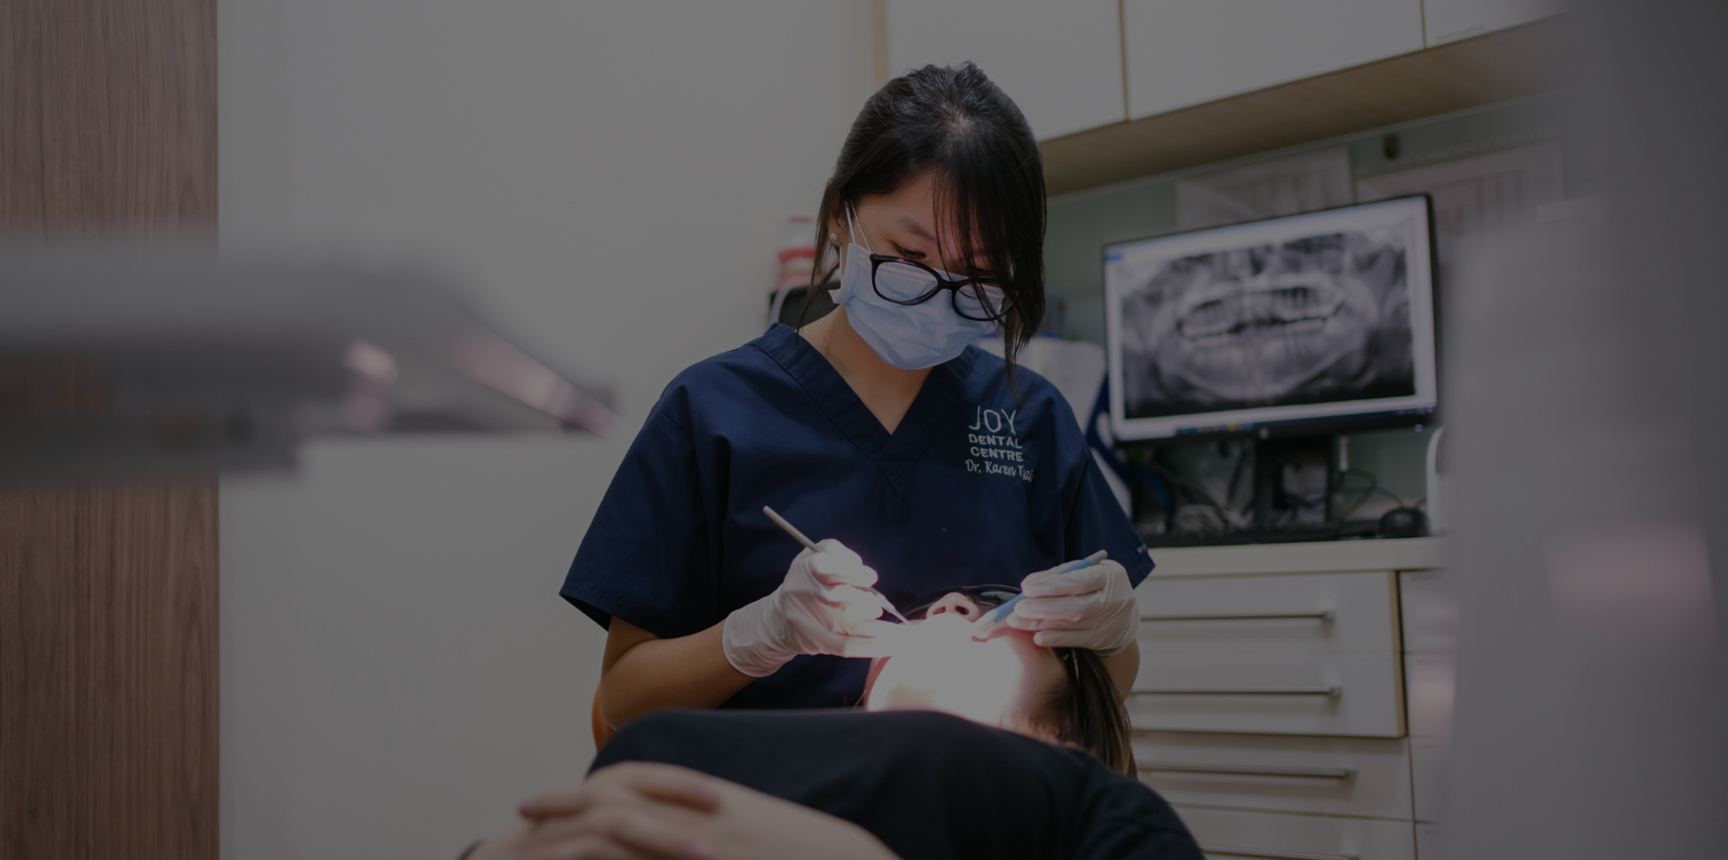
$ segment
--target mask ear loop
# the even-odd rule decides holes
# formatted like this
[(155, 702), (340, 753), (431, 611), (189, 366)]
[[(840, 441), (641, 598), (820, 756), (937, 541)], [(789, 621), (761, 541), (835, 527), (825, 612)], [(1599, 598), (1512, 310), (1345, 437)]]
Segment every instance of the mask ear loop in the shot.
[[(857, 246), (859, 236), (862, 232), (860, 228), (856, 227), (854, 219), (854, 207), (847, 203), (846, 210), (850, 246), (846, 249), (837, 249), (840, 256), (839, 263), (843, 270), (851, 262), (845, 258), (850, 256), (849, 248)], [(873, 249), (869, 246), (867, 236), (864, 236), (865, 249), (873, 253)]]
[[(861, 228), (856, 228), (854, 222), (854, 209), (851, 205), (847, 205), (847, 210), (849, 237), (852, 244), (858, 244), (858, 236), (862, 233)], [(867, 235), (864, 238), (864, 247), (871, 252), (874, 253), (873, 247), (869, 245)]]

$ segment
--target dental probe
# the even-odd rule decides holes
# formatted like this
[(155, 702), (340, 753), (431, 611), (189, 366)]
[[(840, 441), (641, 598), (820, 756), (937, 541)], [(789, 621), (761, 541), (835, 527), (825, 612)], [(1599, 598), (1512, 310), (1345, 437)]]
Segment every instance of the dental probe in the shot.
[[(820, 547), (770, 507), (765, 505), (762, 510), (771, 520), (804, 546), (816, 553), (825, 552)], [(891, 601), (873, 588), (865, 588), (878, 597), (887, 611), (903, 623), (909, 624), (909, 620), (894, 607)]]
[[(1017, 594), (1011, 598), (985, 613), (974, 624), (972, 638), (977, 641), (985, 641), (991, 633), (1005, 622), (1024, 595)], [(1107, 551), (1100, 550), (1088, 556), (1054, 569), (1055, 573), (1064, 574), (1093, 565), (1107, 557)]]

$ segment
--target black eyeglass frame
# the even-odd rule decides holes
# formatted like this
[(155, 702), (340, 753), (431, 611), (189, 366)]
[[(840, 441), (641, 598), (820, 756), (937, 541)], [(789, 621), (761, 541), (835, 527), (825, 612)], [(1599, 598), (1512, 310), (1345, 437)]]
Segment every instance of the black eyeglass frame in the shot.
[[(992, 314), (982, 317), (971, 315), (958, 304), (958, 294), (962, 288), (972, 286), (978, 287), (995, 286), (982, 279), (970, 278), (958, 280), (947, 279), (931, 267), (919, 262), (896, 256), (870, 253), (872, 288), (879, 297), (886, 301), (903, 306), (913, 306), (927, 302), (944, 290), (949, 290), (953, 310), (963, 318), (977, 322), (1001, 322), (1009, 312), (1009, 305), (1005, 296), (999, 309)], [(906, 264), (922, 270), (935, 280), (935, 285), (923, 295), (909, 300), (896, 299), (883, 294), (876, 282), (876, 275), (881, 265), (889, 262)], [(983, 289), (973, 289), (974, 296), (981, 307), (989, 307)]]

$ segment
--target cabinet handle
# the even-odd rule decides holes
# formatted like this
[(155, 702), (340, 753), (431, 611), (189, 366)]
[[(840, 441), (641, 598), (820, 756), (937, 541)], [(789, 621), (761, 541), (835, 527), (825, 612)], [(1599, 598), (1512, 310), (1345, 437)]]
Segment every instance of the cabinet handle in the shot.
[(1193, 688), (1183, 687), (1138, 689), (1130, 691), (1130, 695), (1153, 696), (1210, 696), (1214, 695), (1237, 696), (1322, 696), (1335, 698), (1341, 696), (1343, 690), (1338, 686), (1268, 686), (1264, 687), (1239, 687)]
[(1291, 620), (1312, 619), (1330, 623), (1335, 620), (1335, 612), (1331, 610), (1300, 612), (1260, 612), (1213, 614), (1175, 615), (1143, 615), (1140, 621), (1149, 622), (1233, 621), (1256, 620)]
[(1348, 769), (1316, 768), (1296, 768), (1194, 764), (1156, 763), (1137, 768), (1142, 772), (1155, 772), (1299, 778), (1333, 780), (1347, 780), (1353, 778), (1355, 771)]
[(1211, 856), (1222, 856), (1256, 858), (1265, 858), (1269, 860), (1358, 860), (1358, 855), (1345, 855), (1322, 853), (1312, 853), (1206, 845), (1201, 843), (1200, 848), (1204, 854)]

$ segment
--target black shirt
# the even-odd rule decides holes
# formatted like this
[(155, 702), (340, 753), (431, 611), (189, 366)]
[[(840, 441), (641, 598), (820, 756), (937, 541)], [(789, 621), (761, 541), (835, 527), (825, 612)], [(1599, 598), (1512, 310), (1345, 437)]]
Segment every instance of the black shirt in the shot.
[(653, 712), (629, 723), (601, 748), (593, 768), (625, 761), (650, 761), (681, 765), (848, 820), (868, 830), (902, 858), (1201, 858), (1200, 850), (1172, 808), (1148, 786), (1113, 771), (1091, 755), (941, 713), (926, 711), (670, 711)]

